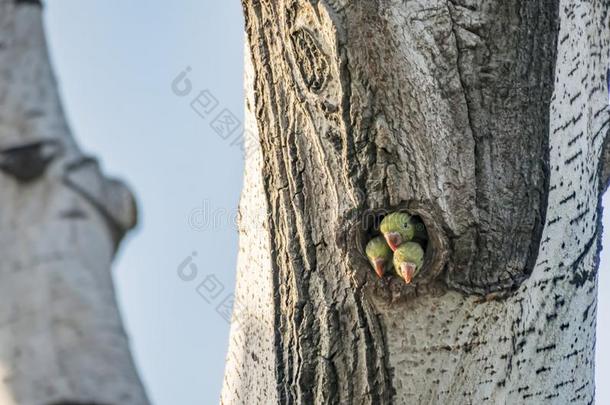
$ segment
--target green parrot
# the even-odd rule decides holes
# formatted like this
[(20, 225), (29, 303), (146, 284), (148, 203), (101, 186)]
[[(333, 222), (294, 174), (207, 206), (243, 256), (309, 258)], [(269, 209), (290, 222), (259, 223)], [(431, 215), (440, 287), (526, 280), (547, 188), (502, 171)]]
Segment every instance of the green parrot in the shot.
[(424, 250), (418, 243), (412, 242), (407, 242), (403, 244), (394, 252), (393, 263), (395, 271), (401, 278), (403, 278), (406, 284), (410, 284), (421, 268), (424, 261)]
[(396, 251), (400, 245), (413, 239), (415, 235), (416, 228), (411, 221), (411, 217), (409, 214), (402, 212), (395, 212), (384, 217), (380, 225), (380, 231), (384, 237), (392, 251)]
[(383, 237), (377, 236), (369, 241), (365, 250), (368, 258), (375, 271), (380, 278), (384, 277), (385, 272), (392, 267), (392, 252), (386, 243)]

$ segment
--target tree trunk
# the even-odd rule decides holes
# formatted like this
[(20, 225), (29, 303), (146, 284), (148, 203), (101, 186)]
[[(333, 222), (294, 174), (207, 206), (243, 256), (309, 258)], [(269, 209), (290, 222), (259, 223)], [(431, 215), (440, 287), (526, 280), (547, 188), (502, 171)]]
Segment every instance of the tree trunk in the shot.
[(136, 224), (135, 204), (129, 190), (120, 182), (103, 177), (95, 160), (83, 155), (72, 138), (62, 111), (47, 53), (42, 24), (40, 3), (36, 1), (0, 0), (0, 190), (0, 255), (0, 402), (5, 405), (47, 405), (67, 403), (118, 404), (148, 404), (147, 399), (134, 367), (116, 303), (109, 269), (117, 246), (124, 233)]
[[(601, 230), (601, 195), (610, 176), (609, 113), (607, 79), (610, 44), (610, 2), (598, 0), (502, 0), (366, 1), (244, 0), (247, 39), (246, 116), (253, 147), (248, 150), (241, 208), (240, 253), (234, 315), (222, 400), (224, 404), (243, 403), (592, 403), (594, 396), (594, 360), (597, 281)], [(430, 235), (424, 267), (411, 286), (393, 278), (378, 280), (363, 256), (362, 247), (371, 235), (371, 224), (383, 213), (398, 209), (421, 215)]]

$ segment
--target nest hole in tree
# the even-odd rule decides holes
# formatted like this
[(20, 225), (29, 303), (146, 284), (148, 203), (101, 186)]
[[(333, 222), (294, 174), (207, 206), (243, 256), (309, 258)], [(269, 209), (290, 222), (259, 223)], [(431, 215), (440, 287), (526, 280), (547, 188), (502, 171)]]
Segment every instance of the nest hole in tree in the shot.
[[(448, 246), (441, 224), (435, 220), (434, 216), (422, 203), (410, 202), (390, 209), (377, 209), (369, 210), (362, 215), (357, 222), (353, 224), (350, 233), (352, 237), (350, 250), (351, 254), (350, 261), (353, 265), (353, 275), (358, 285), (367, 285), (377, 292), (381, 292), (385, 296), (389, 290), (395, 297), (412, 295), (417, 287), (432, 283), (437, 280), (447, 264)], [(423, 224), (427, 236), (426, 240), (418, 239), (414, 241), (420, 244), (425, 251), (423, 265), (409, 285), (392, 270), (387, 271), (383, 278), (378, 277), (367, 257), (365, 251), (367, 243), (372, 239), (381, 235), (380, 225), (384, 217), (394, 212), (404, 212)]]

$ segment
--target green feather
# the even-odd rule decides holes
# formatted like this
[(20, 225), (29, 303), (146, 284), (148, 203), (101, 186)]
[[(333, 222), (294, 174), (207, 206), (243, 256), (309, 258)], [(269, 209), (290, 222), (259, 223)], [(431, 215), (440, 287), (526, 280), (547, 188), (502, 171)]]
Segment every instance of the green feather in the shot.
[(369, 241), (366, 247), (365, 252), (374, 269), (375, 266), (374, 261), (377, 259), (383, 259), (385, 262), (385, 271), (388, 271), (392, 266), (392, 252), (390, 248), (383, 237), (377, 236)]
[(392, 256), (392, 252), (383, 237), (377, 236), (369, 241), (366, 247), (366, 254), (369, 259), (373, 260), (379, 258), (390, 259)]
[(416, 275), (423, 265), (425, 253), (422, 247), (418, 243), (414, 242), (408, 242), (401, 245), (394, 253), (393, 262), (395, 270), (399, 276), (402, 276), (397, 272), (401, 270), (400, 269), (402, 263), (412, 263), (416, 265)]
[(395, 212), (385, 216), (380, 225), (380, 230), (383, 235), (391, 232), (395, 232), (399, 233), (402, 239), (403, 243), (411, 240), (415, 237), (416, 228), (411, 222), (411, 217), (409, 214), (402, 212)]

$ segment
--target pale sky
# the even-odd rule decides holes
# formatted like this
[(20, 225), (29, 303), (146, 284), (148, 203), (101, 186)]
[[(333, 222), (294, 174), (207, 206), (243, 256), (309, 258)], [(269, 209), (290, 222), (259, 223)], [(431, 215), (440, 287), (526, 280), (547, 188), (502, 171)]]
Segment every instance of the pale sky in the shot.
[[(157, 0), (143, 2), (112, 0), (48, 0), (46, 6), (46, 25), (52, 56), (67, 114), (75, 135), (84, 149), (100, 159), (107, 172), (125, 179), (135, 191), (140, 205), (140, 226), (123, 245), (114, 272), (120, 304), (136, 361), (153, 405), (197, 405), (218, 403), (228, 339), (228, 324), (222, 316), (222, 303), (233, 291), (237, 249), (237, 235), (234, 219), (241, 188), (243, 164), (239, 147), (232, 144), (240, 130), (224, 141), (210, 127), (213, 116), (200, 116), (191, 109), (192, 94), (206, 90), (217, 100), (217, 112), (226, 109), (241, 119), (243, 115), (242, 69), (243, 23), (239, 1), (181, 0), (172, 2)], [(610, 403), (610, 385), (601, 383), (610, 377), (610, 302), (610, 255), (604, 250), (601, 263), (598, 338), (598, 404)], [(197, 286), (212, 274), (224, 287), (223, 293), (209, 303), (197, 293)], [(171, 91), (171, 84), (175, 77), (188, 67), (193, 89), (191, 96), (179, 97)], [(190, 255), (198, 271), (195, 281), (182, 281), (176, 270)], [(605, 234), (604, 245), (610, 247), (610, 238)], [(604, 223), (610, 229), (610, 221), (607, 214)], [(201, 217), (202, 210), (213, 214)]]

